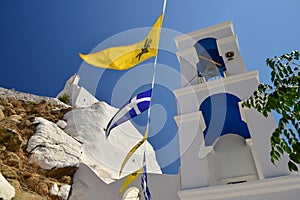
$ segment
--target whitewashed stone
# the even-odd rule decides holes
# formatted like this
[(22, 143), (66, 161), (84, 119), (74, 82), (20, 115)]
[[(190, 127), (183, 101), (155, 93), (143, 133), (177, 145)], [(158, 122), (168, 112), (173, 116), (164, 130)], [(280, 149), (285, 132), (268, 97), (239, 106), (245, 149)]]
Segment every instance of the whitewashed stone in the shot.
[(69, 166), (76, 166), (79, 164), (79, 160), (82, 153), (82, 148), (80, 143), (73, 138), (67, 134), (54, 123), (40, 117), (36, 117), (34, 123), (38, 125), (36, 129), (36, 133), (30, 138), (28, 142), (27, 151), (32, 153), (32, 158), (37, 161), (37, 162), (41, 168), (46, 169), (59, 168)]
[(60, 187), (58, 194), (58, 196), (65, 200), (67, 200), (69, 196), (69, 194), (71, 187), (70, 185), (64, 185)]
[(52, 195), (56, 195), (54, 196), (58, 195), (59, 189), (58, 185), (55, 183), (54, 183), (51, 188), (50, 190), (50, 194)]
[(15, 191), (14, 187), (10, 185), (8, 181), (3, 177), (1, 173), (0, 174), (0, 199), (7, 200), (11, 200), (15, 195)]
[[(119, 170), (124, 159), (132, 147), (138, 143), (143, 137), (133, 125), (130, 121), (125, 122), (112, 130), (108, 139), (106, 139), (104, 129), (109, 121), (118, 110), (118, 109), (110, 106), (104, 102), (98, 102), (87, 108), (75, 109), (65, 114), (64, 119), (67, 120), (68, 125), (65, 129), (66, 132), (74, 137), (83, 144), (84, 150), (81, 158), (81, 162), (86, 164), (91, 167), (100, 178), (107, 183), (120, 178), (119, 175)], [(147, 170), (151, 173), (162, 173), (157, 162), (153, 148), (148, 142), (145, 142), (134, 154), (129, 160), (124, 169), (121, 177), (125, 176), (140, 168), (143, 162), (143, 152), (146, 151), (147, 163)]]
[(67, 122), (64, 121), (64, 120), (60, 120), (55, 124), (62, 129), (63, 129), (67, 126)]
[(69, 104), (77, 108), (82, 108), (90, 106), (94, 103), (98, 102), (98, 100), (83, 87), (82, 87), (78, 85), (80, 78), (77, 74), (75, 74), (68, 79), (63, 90), (57, 95), (57, 99), (58, 98), (63, 95), (67, 95), (70, 97), (70, 101)]
[(69, 195), (69, 194), (71, 187), (70, 185), (64, 185), (59, 188), (57, 184), (55, 182), (51, 188), (50, 193), (50, 194), (56, 196), (58, 196), (65, 200), (68, 199)]

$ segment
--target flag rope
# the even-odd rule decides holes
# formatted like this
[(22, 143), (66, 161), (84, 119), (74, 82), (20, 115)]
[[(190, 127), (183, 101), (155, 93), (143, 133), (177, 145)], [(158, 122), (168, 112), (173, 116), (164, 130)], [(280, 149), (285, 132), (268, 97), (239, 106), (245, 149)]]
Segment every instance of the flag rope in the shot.
[[(157, 54), (156, 54), (153, 66), (153, 74), (151, 86), (152, 91), (152, 95), (153, 97), (154, 83), (155, 85), (156, 73), (157, 62), (158, 56), (158, 51)], [(149, 131), (150, 119), (151, 109), (152, 101), (152, 97), (150, 100), (150, 103), (148, 111), (147, 120), (147, 124), (146, 126)], [(162, 24), (163, 24), (165, 10), (166, 8), (166, 4), (167, 0), (164, 0), (163, 7), (162, 13), (163, 11)], [(159, 37), (158, 44), (158, 49), (159, 47), (160, 39)]]
[[(143, 138), (132, 148), (123, 161), (119, 172), (119, 177), (121, 177), (122, 171), (126, 164), (129, 159), (138, 148), (146, 141), (147, 141), (148, 136), (148, 132), (150, 123), (150, 119), (152, 100), (153, 92), (156, 76), (156, 71), (158, 55), (158, 50), (156, 55), (153, 66), (153, 73), (151, 86), (152, 92), (151, 100), (150, 101), (149, 108), (147, 112), (147, 121), (145, 134)], [(163, 23), (167, 0), (164, 0), (162, 14), (163, 14), (162, 19), (162, 23)], [(160, 37), (158, 40), (158, 47), (156, 48), (159, 48)], [(146, 152), (146, 147), (144, 147), (144, 152)], [(162, 27), (163, 26), (159, 27), (162, 28)]]
[[(156, 54), (153, 66), (153, 74), (151, 86), (152, 92), (152, 97), (154, 93), (153, 94), (154, 87), (156, 76), (156, 72), (158, 56), (158, 52), (157, 50), (157, 54)], [(148, 111), (146, 112), (148, 112), (147, 119), (147, 126), (146, 124), (147, 134), (149, 130), (150, 120), (151, 109), (152, 101), (153, 98), (151, 97)], [(164, 15), (166, 7), (166, 4), (167, 0), (164, 0), (162, 12), (163, 13), (162, 22), (163, 25), (164, 16), (166, 15)], [(158, 49), (159, 47), (160, 39), (159, 37), (158, 44)], [(146, 146), (144, 146), (144, 153), (146, 150)], [(147, 138), (143, 138), (142, 140), (147, 140)], [(148, 133), (147, 136), (148, 138)], [(162, 26), (161, 27), (162, 29)], [(160, 36), (161, 38), (161, 35)]]
[[(149, 131), (150, 119), (151, 109), (152, 101), (153, 97), (152, 99), (154, 92), (153, 94), (154, 87), (156, 76), (156, 70), (157, 66), (158, 54), (159, 51), (157, 51), (157, 54), (156, 54), (153, 66), (153, 73), (151, 85), (152, 92), (152, 96), (150, 100), (149, 108), (147, 112), (147, 118), (146, 131), (145, 135), (139, 143), (143, 143), (148, 140), (147, 139)], [(167, 0), (164, 0), (162, 12), (163, 14), (162, 21), (162, 25), (163, 23), (165, 10), (166, 8), (166, 4)], [(144, 146), (144, 154), (146, 151), (146, 146)], [(159, 47), (160, 39), (159, 37), (158, 44), (158, 49)], [(162, 26), (161, 27), (162, 29)], [(160, 36), (161, 38), (161, 35)]]

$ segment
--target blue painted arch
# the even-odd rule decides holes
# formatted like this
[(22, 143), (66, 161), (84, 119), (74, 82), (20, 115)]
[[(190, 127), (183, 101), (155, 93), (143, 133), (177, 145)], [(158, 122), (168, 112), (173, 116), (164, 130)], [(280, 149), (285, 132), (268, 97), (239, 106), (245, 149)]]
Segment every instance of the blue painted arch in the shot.
[[(208, 37), (210, 38), (205, 38), (198, 41), (194, 46), (198, 55), (199, 56), (203, 56), (199, 57), (199, 61), (197, 64), (198, 75), (202, 77), (205, 77), (207, 81), (212, 78), (217, 76), (220, 77), (224, 77), (223, 72), (226, 71), (225, 63), (224, 63), (223, 59), (219, 54), (218, 48), (217, 45), (216, 38)], [(221, 65), (216, 65), (209, 61), (207, 60), (210, 60), (218, 63)], [(207, 59), (203, 59), (204, 56)], [(209, 73), (213, 72), (213, 75)]]
[(242, 121), (238, 104), (240, 100), (239, 98), (232, 94), (226, 93), (219, 93), (210, 96), (205, 99), (201, 104), (199, 109), (202, 113), (204, 120), (206, 124), (206, 128), (204, 131), (205, 142), (206, 146), (213, 145), (217, 138), (223, 135), (230, 134), (235, 134), (239, 135), (245, 139), (251, 138), (247, 124), (243, 121)]

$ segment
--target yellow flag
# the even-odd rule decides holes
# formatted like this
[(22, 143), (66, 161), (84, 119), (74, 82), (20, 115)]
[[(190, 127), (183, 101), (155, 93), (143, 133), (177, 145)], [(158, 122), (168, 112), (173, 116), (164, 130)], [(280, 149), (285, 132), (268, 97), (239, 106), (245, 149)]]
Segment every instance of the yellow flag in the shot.
[(161, 29), (163, 16), (163, 12), (154, 24), (145, 39), (137, 43), (131, 45), (125, 46), (121, 46), (113, 47), (97, 52), (85, 55), (78, 53), (83, 60), (91, 65), (102, 68), (106, 68), (118, 70), (126, 70), (152, 57), (157, 55), (160, 36), (160, 31)]
[(138, 170), (127, 176), (119, 192), (119, 195), (127, 188), (129, 184), (135, 180), (139, 175), (143, 173), (143, 167)]
[(129, 159), (138, 148), (147, 140), (148, 136), (148, 127), (147, 125), (146, 131), (144, 136), (130, 151), (125, 158), (121, 166), (120, 172), (119, 173), (119, 177), (121, 176), (123, 168), (124, 168), (126, 163), (127, 163)]

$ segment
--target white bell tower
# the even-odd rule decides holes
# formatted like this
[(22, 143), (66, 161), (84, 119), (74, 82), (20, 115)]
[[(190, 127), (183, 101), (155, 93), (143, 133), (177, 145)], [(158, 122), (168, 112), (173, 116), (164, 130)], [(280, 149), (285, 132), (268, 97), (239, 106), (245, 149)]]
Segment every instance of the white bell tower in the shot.
[[(179, 137), (181, 161), (180, 173), (181, 189), (178, 193), (180, 199), (197, 199), (200, 195), (202, 199), (223, 199), (233, 195), (228, 188), (241, 187), (237, 194), (237, 199), (252, 190), (243, 188), (252, 186), (254, 195), (256, 191), (255, 187), (264, 188), (265, 192), (269, 191), (271, 186), (262, 186), (256, 185), (264, 181), (273, 181), (272, 177), (290, 177), (285, 157), (278, 162), (276, 166), (270, 162), (270, 136), (277, 126), (271, 113), (267, 119), (255, 110), (241, 107), (241, 102), (249, 97), (257, 87), (259, 83), (257, 70), (248, 72), (241, 56), (237, 39), (231, 22), (227, 22), (180, 36), (174, 39), (178, 48), (177, 56), (180, 64), (182, 88), (174, 91), (177, 101), (178, 114), (175, 118), (179, 132)], [(219, 195), (218, 190), (224, 188), (223, 194)], [(264, 199), (257, 196), (253, 199)]]

